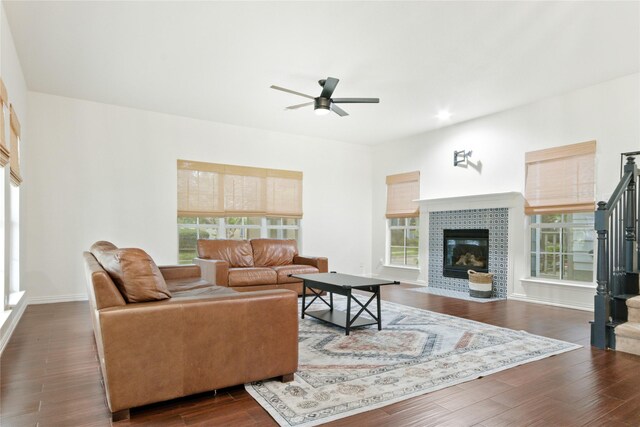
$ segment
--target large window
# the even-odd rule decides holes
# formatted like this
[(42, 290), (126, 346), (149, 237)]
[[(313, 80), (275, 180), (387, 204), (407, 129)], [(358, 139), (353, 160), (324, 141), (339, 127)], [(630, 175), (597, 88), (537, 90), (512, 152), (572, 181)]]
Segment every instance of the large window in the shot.
[(294, 239), (300, 244), (299, 238), (300, 234), (300, 220), (291, 218), (242, 217), (226, 217), (222, 218), (212, 217), (195, 217), (179, 216), (178, 220), (179, 264), (190, 264), (197, 255), (197, 239), (234, 239), (239, 240), (259, 238)]
[(596, 141), (588, 142), (557, 147), (526, 153), (525, 158), (526, 179), (525, 186), (525, 213), (529, 215), (530, 229), (530, 277), (570, 281), (593, 282), (594, 250), (595, 164)]
[(419, 249), (418, 247), (419, 239), (418, 218), (413, 217), (409, 218), (398, 218), (388, 219), (388, 231), (389, 235), (387, 239), (388, 243), (387, 264), (395, 266), (405, 266), (418, 267), (419, 261)]
[(296, 239), (300, 248), (300, 221), (302, 217), (302, 172), (177, 160), (179, 263), (190, 263), (197, 254), (197, 239), (248, 239), (261, 238)]
[(386, 265), (417, 268), (419, 264), (419, 233), (418, 228), (419, 206), (415, 200), (419, 198), (419, 171), (386, 176), (387, 192), (387, 207), (386, 211), (387, 225), (386, 252)]
[(535, 215), (530, 217), (531, 255), (531, 277), (561, 280), (593, 282), (594, 258), (594, 213), (571, 213), (569, 214), (557, 214)]

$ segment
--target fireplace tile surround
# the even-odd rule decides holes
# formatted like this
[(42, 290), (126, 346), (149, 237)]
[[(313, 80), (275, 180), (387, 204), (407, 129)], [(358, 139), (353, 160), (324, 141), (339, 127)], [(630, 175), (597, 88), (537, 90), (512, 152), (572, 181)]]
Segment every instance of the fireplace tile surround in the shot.
[(436, 288), (464, 292), (468, 291), (468, 280), (443, 276), (443, 251), (444, 229), (489, 229), (489, 271), (494, 274), (494, 297), (507, 298), (508, 276), (508, 240), (509, 216), (507, 208), (490, 208), (488, 209), (472, 209), (445, 211), (429, 212), (429, 240), (428, 261), (429, 269), (428, 286)]

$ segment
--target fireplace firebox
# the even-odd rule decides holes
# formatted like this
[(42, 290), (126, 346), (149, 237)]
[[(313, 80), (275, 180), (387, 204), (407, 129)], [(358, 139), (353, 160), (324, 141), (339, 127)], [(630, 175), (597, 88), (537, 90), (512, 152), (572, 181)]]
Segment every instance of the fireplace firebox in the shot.
[(489, 244), (489, 229), (462, 229), (448, 230), (443, 230), (444, 236), (443, 253), (443, 276), (457, 278), (468, 278), (467, 271), (471, 269), (477, 272), (488, 272)]

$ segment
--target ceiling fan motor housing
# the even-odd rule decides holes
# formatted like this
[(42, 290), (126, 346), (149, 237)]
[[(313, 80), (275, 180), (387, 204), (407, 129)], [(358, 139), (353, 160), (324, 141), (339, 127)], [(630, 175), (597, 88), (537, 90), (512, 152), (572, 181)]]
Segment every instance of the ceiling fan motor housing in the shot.
[(329, 110), (331, 105), (331, 99), (329, 98), (318, 97), (314, 99), (314, 109), (325, 109)]

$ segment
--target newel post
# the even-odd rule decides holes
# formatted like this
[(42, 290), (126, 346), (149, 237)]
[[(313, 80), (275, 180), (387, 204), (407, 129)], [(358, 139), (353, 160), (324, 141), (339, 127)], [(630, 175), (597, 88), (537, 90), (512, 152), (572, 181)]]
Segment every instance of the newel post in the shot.
[(607, 332), (607, 324), (610, 320), (610, 301), (608, 260), (609, 256), (608, 251), (608, 215), (607, 204), (602, 201), (598, 203), (598, 208), (595, 213), (595, 228), (597, 232), (597, 273), (596, 277), (597, 285), (597, 290), (594, 300), (594, 320), (591, 344), (596, 347), (603, 349), (608, 348), (609, 342)]
[(638, 266), (636, 265), (637, 259), (635, 251), (635, 243), (637, 239), (636, 226), (637, 216), (638, 212), (636, 210), (637, 202), (636, 173), (636, 166), (634, 157), (628, 157), (627, 162), (624, 167), (624, 173), (632, 172), (632, 178), (627, 186), (624, 210), (625, 244), (625, 256), (624, 256), (626, 272), (632, 272), (636, 270)]

